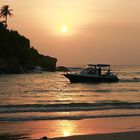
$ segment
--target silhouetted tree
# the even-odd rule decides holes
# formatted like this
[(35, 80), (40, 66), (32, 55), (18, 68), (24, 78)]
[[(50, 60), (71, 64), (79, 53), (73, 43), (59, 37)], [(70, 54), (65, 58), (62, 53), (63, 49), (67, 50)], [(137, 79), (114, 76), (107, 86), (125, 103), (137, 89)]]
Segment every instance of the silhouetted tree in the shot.
[(0, 10), (0, 19), (1, 17), (6, 19), (5, 20), (4, 23), (5, 21), (5, 27), (7, 27), (7, 19), (9, 15), (10, 17), (14, 15), (10, 12), (14, 10), (13, 9), (9, 9), (9, 5), (4, 5)]

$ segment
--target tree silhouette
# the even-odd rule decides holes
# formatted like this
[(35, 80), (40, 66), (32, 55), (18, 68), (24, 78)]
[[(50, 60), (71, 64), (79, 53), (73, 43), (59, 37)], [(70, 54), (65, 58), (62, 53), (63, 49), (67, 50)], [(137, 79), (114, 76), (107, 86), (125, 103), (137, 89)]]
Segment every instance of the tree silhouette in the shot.
[(9, 15), (10, 17), (14, 15), (10, 12), (14, 10), (13, 9), (9, 9), (9, 5), (4, 5), (0, 10), (0, 18), (5, 18), (5, 21), (4, 21), (6, 28), (7, 26), (7, 19)]

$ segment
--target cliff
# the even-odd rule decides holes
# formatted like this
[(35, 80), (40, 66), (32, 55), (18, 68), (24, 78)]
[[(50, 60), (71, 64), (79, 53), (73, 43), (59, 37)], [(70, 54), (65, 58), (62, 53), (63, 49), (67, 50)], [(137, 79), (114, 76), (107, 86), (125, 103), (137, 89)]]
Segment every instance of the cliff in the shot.
[(35, 66), (39, 66), (43, 68), (43, 70), (50, 71), (55, 71), (57, 59), (52, 57), (43, 55), (39, 53), (36, 49), (30, 46), (30, 40), (25, 37), (21, 35), (16, 31), (6, 29), (2, 23), (0, 21), (0, 73), (21, 73), (31, 71)]

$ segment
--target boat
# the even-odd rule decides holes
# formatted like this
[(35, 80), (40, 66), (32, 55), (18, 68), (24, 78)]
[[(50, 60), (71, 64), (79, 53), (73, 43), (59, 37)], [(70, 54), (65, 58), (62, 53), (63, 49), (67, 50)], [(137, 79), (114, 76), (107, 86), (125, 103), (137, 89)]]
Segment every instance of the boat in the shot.
[(111, 66), (107, 64), (88, 64), (86, 68), (84, 68), (81, 72), (77, 73), (67, 72), (69, 73), (64, 73), (63, 75), (67, 78), (68, 78), (71, 83), (89, 83), (87, 82), (93, 83), (108, 82), (117, 82), (119, 81), (119, 77), (118, 79), (117, 74), (112, 73), (111, 70)]

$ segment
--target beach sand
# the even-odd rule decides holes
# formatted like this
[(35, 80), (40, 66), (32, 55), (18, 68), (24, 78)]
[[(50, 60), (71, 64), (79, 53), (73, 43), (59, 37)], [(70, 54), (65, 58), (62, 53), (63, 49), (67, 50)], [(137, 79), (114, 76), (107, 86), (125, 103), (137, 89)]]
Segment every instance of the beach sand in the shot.
[(107, 118), (97, 118), (93, 119), (77, 120), (49, 120), (41, 121), (11, 122), (1, 122), (0, 125), (0, 140), (16, 140), (20, 139), (25, 140), (38, 140), (46, 136), (52, 140), (140, 140), (140, 117), (136, 116), (138, 117), (127, 117)]
[(63, 137), (59, 138), (54, 138), (50, 140), (140, 140), (140, 131), (136, 131), (138, 132), (124, 132), (116, 133), (102, 134), (88, 135), (74, 136), (62, 138)]
[[(135, 131), (133, 132), (127, 132), (113, 133), (101, 134), (87, 135), (73, 136), (67, 137), (51, 138), (48, 140), (140, 140), (140, 131)], [(0, 135), (0, 140), (20, 140), (18, 139), (23, 140), (44, 140), (41, 138), (37, 139), (33, 139), (26, 137), (23, 135), (8, 135), (4, 134), (6, 135)]]
[(124, 132), (118, 133), (102, 134), (88, 135), (74, 136), (62, 138), (55, 138), (50, 140), (140, 140), (140, 131), (138, 132)]

